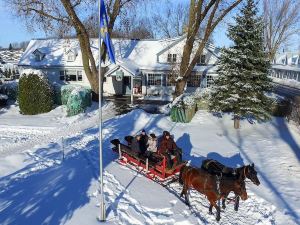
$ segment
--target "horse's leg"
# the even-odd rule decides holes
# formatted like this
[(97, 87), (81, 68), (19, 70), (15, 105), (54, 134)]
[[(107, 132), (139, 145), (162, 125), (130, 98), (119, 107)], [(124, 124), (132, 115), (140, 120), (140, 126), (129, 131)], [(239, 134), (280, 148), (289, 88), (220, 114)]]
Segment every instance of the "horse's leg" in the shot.
[(189, 194), (189, 189), (187, 188), (185, 195), (185, 197), (186, 205), (190, 207)]
[(239, 205), (239, 196), (236, 196), (236, 198), (234, 206), (234, 210), (237, 211), (238, 211)]
[(221, 211), (219, 206), (218, 206), (216, 202), (218, 200), (216, 199), (209, 199), (211, 207), (214, 206), (217, 211), (216, 218), (217, 221), (219, 221), (221, 217), (220, 216), (220, 211)]
[(222, 208), (225, 209), (226, 207), (226, 202), (228, 195), (224, 195), (224, 197), (222, 199)]
[(190, 206), (188, 195), (188, 188), (186, 184), (184, 183), (182, 192), (181, 192), (180, 196), (181, 198), (184, 194), (185, 200), (186, 205)]
[(218, 207), (216, 203), (215, 206), (215, 207), (217, 211), (216, 218), (217, 221), (219, 221), (221, 217), (220, 214), (221, 211), (219, 205)]
[(213, 206), (211, 203), (209, 209), (209, 214), (212, 215), (213, 214), (212, 210)]

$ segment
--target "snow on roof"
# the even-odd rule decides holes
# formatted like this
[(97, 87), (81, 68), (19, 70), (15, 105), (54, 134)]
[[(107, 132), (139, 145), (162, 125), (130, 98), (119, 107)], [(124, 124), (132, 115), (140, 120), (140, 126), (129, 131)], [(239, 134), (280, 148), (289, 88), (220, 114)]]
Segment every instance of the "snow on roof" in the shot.
[(272, 65), (272, 68), (275, 69), (283, 70), (294, 71), (300, 72), (300, 66), (296, 66), (284, 65)]
[(1, 62), (5, 63), (14, 62), (18, 62), (20, 59), (23, 53), (23, 50), (0, 50), (0, 64)]
[(300, 67), (300, 52), (287, 52), (279, 54), (278, 53), (275, 57), (275, 59), (273, 63), (273, 64), (280, 65), (299, 65)]
[[(28, 46), (19, 62), (19, 66), (29, 66), (37, 68), (48, 67), (82, 67), (82, 57), (78, 39), (34, 39), (36, 40), (31, 40)], [(155, 40), (141, 40), (119, 39), (112, 39), (118, 66), (126, 67), (131, 74), (136, 74), (137, 69), (148, 70), (166, 70), (170, 69), (170, 65), (166, 63), (159, 63), (157, 60), (157, 54), (167, 48), (173, 43), (179, 40), (182, 40), (182, 37), (176, 37), (178, 38)], [(91, 49), (95, 59), (98, 63), (98, 39), (90, 39), (91, 43)], [(67, 52), (71, 49), (77, 53), (76, 61), (67, 61)], [(37, 61), (33, 53), (37, 49), (46, 55), (41, 61)], [(116, 67), (108, 62), (105, 64), (109, 65), (109, 71), (113, 70)], [(208, 46), (209, 50), (215, 53), (215, 48), (211, 45)]]

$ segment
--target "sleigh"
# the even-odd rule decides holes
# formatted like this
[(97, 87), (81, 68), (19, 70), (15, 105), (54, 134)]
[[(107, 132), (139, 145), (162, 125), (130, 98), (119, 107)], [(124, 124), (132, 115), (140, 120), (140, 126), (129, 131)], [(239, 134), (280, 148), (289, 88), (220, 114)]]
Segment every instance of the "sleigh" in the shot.
[[(119, 139), (115, 139), (110, 142), (114, 145), (113, 146), (112, 150), (119, 155), (118, 162), (123, 165), (130, 166), (134, 167), (137, 171), (139, 171), (148, 178), (154, 180), (161, 182), (168, 180), (175, 177), (180, 171), (180, 169), (188, 162), (183, 161), (179, 164), (177, 163), (177, 159), (175, 156), (173, 159), (173, 167), (169, 169), (167, 165), (166, 157), (163, 156), (156, 153), (151, 154), (149, 157), (142, 155), (138, 152), (131, 148), (127, 145), (120, 142)], [(125, 138), (128, 144), (128, 137)]]

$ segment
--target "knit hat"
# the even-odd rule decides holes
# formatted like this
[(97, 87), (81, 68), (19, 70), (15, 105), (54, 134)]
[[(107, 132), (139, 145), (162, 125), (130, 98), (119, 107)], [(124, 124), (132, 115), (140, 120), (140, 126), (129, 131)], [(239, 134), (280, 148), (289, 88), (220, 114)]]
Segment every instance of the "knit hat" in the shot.
[(163, 134), (165, 136), (170, 136), (170, 133), (168, 131), (164, 131)]
[(153, 133), (150, 134), (151, 138), (156, 138), (156, 135)]

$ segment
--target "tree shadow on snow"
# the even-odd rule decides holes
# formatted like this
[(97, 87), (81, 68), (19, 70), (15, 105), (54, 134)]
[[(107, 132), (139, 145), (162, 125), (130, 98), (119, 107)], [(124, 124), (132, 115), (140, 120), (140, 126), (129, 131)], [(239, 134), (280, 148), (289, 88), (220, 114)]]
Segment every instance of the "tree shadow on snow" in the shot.
[(182, 136), (177, 139), (176, 143), (183, 151), (183, 159), (186, 160), (190, 161), (191, 165), (198, 167), (202, 166), (201, 165), (203, 160), (208, 159), (214, 159), (218, 161), (227, 166), (233, 167), (237, 167), (244, 164), (243, 161), (242, 156), (241, 158), (240, 154), (236, 154), (230, 157), (225, 157), (220, 154), (216, 152), (212, 152), (208, 153), (206, 157), (204, 156), (199, 156), (195, 154), (194, 154), (192, 150), (194, 146), (192, 144), (190, 139), (190, 135), (186, 133), (185, 132)]
[[(77, 209), (82, 207), (90, 202), (90, 198), (88, 192), (92, 182), (98, 179), (99, 175), (99, 143), (97, 139), (98, 135), (98, 127), (84, 130), (81, 135), (77, 135), (73, 137), (65, 138), (64, 145), (66, 154), (65, 159), (61, 164), (56, 163), (62, 158), (61, 146), (57, 143), (50, 143), (47, 148), (38, 148), (31, 156), (36, 161), (29, 165), (9, 175), (0, 178), (0, 207), (1, 211), (0, 220), (0, 224), (28, 224), (32, 225), (49, 224), (62, 224), (69, 220)], [(122, 138), (136, 130), (135, 123), (139, 118), (139, 114), (137, 113), (127, 119), (118, 120), (117, 118), (108, 121), (103, 124), (106, 131), (103, 146), (103, 168), (107, 167), (113, 160), (117, 159), (117, 154), (112, 153), (110, 140), (117, 138)], [(155, 123), (159, 121), (162, 117), (157, 117), (149, 119)], [(155, 129), (150, 126), (150, 120), (148, 129)], [(128, 188), (132, 182), (127, 185)]]
[[(89, 198), (87, 194), (88, 189), (93, 178), (93, 174), (81, 156), (79, 154), (68, 158), (62, 164), (44, 168), (39, 170), (38, 166), (42, 167), (42, 164), (34, 163), (13, 174), (4, 177), (0, 179), (0, 184), (8, 183), (2, 187), (0, 194), (0, 203), (1, 209), (0, 224), (29, 224), (33, 225), (38, 224), (58, 224), (63, 223), (69, 219), (73, 214), (75, 210), (83, 206), (89, 202)], [(15, 175), (25, 173), (26, 170), (29, 173), (24, 177)], [(35, 168), (39, 172), (34, 172)]]
[(299, 162), (300, 160), (300, 148), (296, 141), (294, 139), (287, 124), (287, 123), (284, 118), (276, 117), (275, 117), (272, 122), (273, 126), (276, 127), (277, 130), (281, 139), (285, 141), (290, 147), (292, 149), (298, 160)]

